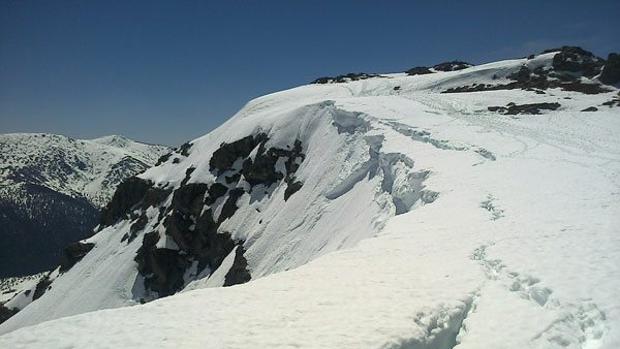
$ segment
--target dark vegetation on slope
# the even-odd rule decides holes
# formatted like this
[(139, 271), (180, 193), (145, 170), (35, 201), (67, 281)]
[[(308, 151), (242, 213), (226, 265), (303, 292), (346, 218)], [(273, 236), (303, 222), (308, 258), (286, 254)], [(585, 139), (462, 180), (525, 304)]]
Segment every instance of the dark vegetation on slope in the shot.
[(0, 232), (0, 262), (2, 266), (0, 270), (0, 277), (34, 274), (51, 268), (57, 264), (61, 257), (62, 250), (69, 242), (83, 239), (89, 237), (99, 217), (99, 210), (85, 199), (72, 197), (35, 184), (23, 184), (12, 188), (11, 196), (0, 197)]
[[(213, 154), (209, 162), (210, 170), (218, 179), (214, 184), (188, 183), (195, 168), (189, 167), (179, 188), (173, 191), (155, 187), (149, 182), (136, 177), (120, 186), (105, 211), (101, 227), (113, 224), (120, 219), (129, 218), (133, 220), (129, 234), (122, 239), (130, 243), (141, 231), (147, 230), (135, 258), (138, 270), (143, 279), (145, 289), (154, 297), (168, 296), (177, 292), (198, 275), (215, 271), (227, 256), (236, 248), (232, 266), (225, 276), (224, 287), (249, 281), (251, 276), (247, 269), (247, 261), (244, 256), (244, 241), (234, 240), (229, 232), (220, 230), (221, 223), (234, 215), (238, 208), (237, 201), (246, 193), (254, 197), (270, 195), (272, 185), (279, 183), (286, 185), (284, 196), (287, 199), (304, 185), (293, 176), (304, 158), (301, 141), (297, 141), (286, 149), (265, 146), (269, 139), (266, 134), (251, 135), (230, 143), (223, 143)], [(162, 247), (156, 246), (161, 238), (156, 230), (148, 230), (148, 221), (145, 210), (150, 206), (158, 207), (160, 211), (158, 222), (162, 222), (166, 236), (173, 241), (176, 248), (166, 245)], [(168, 208), (161, 205), (172, 192), (172, 201)], [(285, 173), (281, 173), (275, 166), (280, 159)], [(222, 206), (219, 216), (214, 215), (215, 204)], [(240, 182), (242, 177), (249, 185), (249, 189)], [(184, 149), (187, 155), (191, 150), (191, 145)], [(256, 154), (252, 159), (249, 154), (256, 149)]]
[[(62, 249), (70, 243), (89, 237), (99, 221), (100, 205), (107, 196), (107, 192), (95, 193), (93, 197), (89, 197), (67, 184), (82, 181), (86, 184), (87, 179), (84, 173), (93, 170), (93, 166), (100, 159), (94, 159), (85, 142), (58, 135), (42, 134), (26, 134), (22, 136), (0, 137), (0, 179), (3, 183), (0, 192), (0, 277), (31, 275), (57, 266), (62, 254)], [(114, 188), (125, 178), (143, 171), (150, 165), (132, 156), (126, 155), (106, 168), (101, 178), (101, 186), (104, 190)]]

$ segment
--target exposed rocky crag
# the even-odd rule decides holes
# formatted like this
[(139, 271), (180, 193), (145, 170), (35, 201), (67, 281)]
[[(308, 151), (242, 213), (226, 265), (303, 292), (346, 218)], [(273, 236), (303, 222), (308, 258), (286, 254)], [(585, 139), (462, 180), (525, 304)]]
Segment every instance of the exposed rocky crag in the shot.
[(430, 74), (438, 72), (446, 72), (462, 70), (473, 66), (472, 64), (461, 61), (456, 60), (454, 61), (445, 62), (437, 64), (432, 67), (420, 66), (414, 67), (406, 71), (407, 75), (421, 75)]
[[(521, 89), (541, 93), (548, 89), (557, 88), (567, 91), (579, 92), (585, 94), (598, 94), (613, 91), (594, 80), (597, 75), (603, 78), (598, 80), (606, 84), (617, 80), (616, 56), (611, 53), (609, 62), (595, 56), (590, 52), (577, 47), (565, 46), (561, 48), (548, 50), (542, 53), (559, 52), (553, 56), (551, 65), (538, 66), (532, 70), (526, 63), (516, 72), (509, 74), (504, 77), (512, 82), (500, 84), (476, 83), (466, 86), (453, 87), (444, 91), (444, 93), (455, 93)], [(537, 58), (531, 55), (529, 59)]]
[(456, 61), (452, 61), (440, 63), (434, 66), (433, 67), (434, 70), (439, 71), (456, 71), (465, 69), (474, 66), (471, 64), (466, 62), (455, 60)]
[(431, 74), (435, 72), (431, 70), (430, 69), (430, 68), (423, 66), (417, 66), (419, 67), (414, 67), (406, 71), (407, 75), (412, 75), (410, 76), (416, 75), (420, 75)]
[(604, 67), (603, 68), (599, 79), (602, 82), (609, 85), (618, 84), (620, 81), (620, 54), (614, 53), (610, 53)]
[(371, 78), (380, 77), (380, 74), (364, 73), (347, 73), (349, 74), (340, 75), (333, 77), (323, 77), (315, 79), (312, 83), (315, 84), (342, 83), (348, 82), (367, 79)]
[[(269, 139), (265, 133), (245, 137), (230, 143), (223, 143), (213, 154), (209, 161), (210, 171), (216, 178), (215, 183), (188, 183), (194, 170), (190, 166), (180, 187), (173, 191), (155, 187), (148, 181), (134, 177), (120, 185), (112, 200), (103, 211), (101, 228), (111, 225), (122, 218), (134, 218), (129, 235), (122, 239), (131, 242), (139, 232), (147, 228), (147, 208), (154, 207), (160, 210), (157, 223), (144, 233), (141, 246), (138, 250), (135, 259), (147, 293), (142, 300), (171, 295), (179, 291), (198, 274), (210, 273), (218, 269), (226, 257), (235, 250), (232, 265), (225, 276), (225, 286), (249, 281), (251, 277), (246, 268), (247, 262), (244, 256), (243, 241), (233, 239), (229, 233), (220, 229), (223, 222), (232, 217), (237, 209), (237, 201), (243, 194), (268, 195), (268, 190), (273, 184), (283, 182), (286, 186), (285, 201), (304, 185), (293, 176), (304, 158), (301, 141), (297, 141), (286, 149), (265, 146)], [(171, 194), (170, 205), (162, 205)], [(186, 146), (184, 152), (189, 152), (192, 146)]]

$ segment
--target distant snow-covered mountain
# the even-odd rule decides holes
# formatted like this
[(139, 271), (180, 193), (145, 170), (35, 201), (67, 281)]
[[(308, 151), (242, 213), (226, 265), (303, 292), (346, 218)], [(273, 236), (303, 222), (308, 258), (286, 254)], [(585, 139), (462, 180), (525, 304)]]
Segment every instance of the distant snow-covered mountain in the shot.
[(14, 348), (115, 347), (202, 348), (349, 348), (434, 349), (519, 348), (620, 348), (620, 137), (620, 67), (617, 54), (606, 60), (576, 47), (564, 47), (523, 58), (473, 66), (459, 60), (392, 74), (355, 73), (317, 79), (314, 83), (256, 98), (215, 131), (188, 143), (161, 159), (160, 164), (122, 183), (103, 212), (97, 234), (72, 246), (60, 266), (12, 297), (1, 308), (10, 318), (0, 326), (0, 346)]
[(158, 158), (170, 150), (166, 146), (144, 144), (119, 136), (110, 136), (89, 140), (83, 140), (52, 134), (21, 134), (0, 134), (0, 276), (22, 275), (50, 269), (59, 262), (62, 250), (67, 244), (90, 236), (93, 228), (98, 222), (100, 209), (109, 201), (117, 186), (125, 179), (135, 175), (154, 165)]

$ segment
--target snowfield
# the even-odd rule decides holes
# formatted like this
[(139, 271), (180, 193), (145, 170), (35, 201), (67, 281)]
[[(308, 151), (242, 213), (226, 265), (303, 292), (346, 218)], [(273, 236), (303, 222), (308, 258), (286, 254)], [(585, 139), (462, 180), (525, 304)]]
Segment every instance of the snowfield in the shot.
[[(176, 189), (187, 183), (212, 183), (217, 180), (209, 168), (209, 159), (223, 142), (231, 142), (262, 131), (270, 136), (266, 145), (283, 148), (301, 139), (305, 157), (295, 175), (304, 185), (285, 202), (283, 183), (241, 196), (236, 213), (219, 226), (243, 245), (252, 281), (224, 288), (225, 276), (233, 267), (237, 245), (216, 270), (189, 275), (181, 292), (140, 305), (140, 298), (157, 299), (145, 289), (133, 258), (143, 242), (141, 236), (128, 243), (120, 241), (133, 222), (127, 218), (103, 229), (90, 240), (96, 247), (66, 273), (60, 275), (44, 295), (0, 326), (0, 347), (7, 348), (411, 348), (421, 349), (476, 348), (620, 348), (620, 107), (600, 106), (618, 95), (618, 88), (596, 95), (550, 88), (541, 94), (520, 89), (461, 93), (442, 93), (445, 89), (479, 83), (496, 84), (525, 64), (532, 67), (551, 65), (554, 52), (531, 59), (510, 60), (477, 66), (458, 71), (414, 76), (396, 74), (345, 83), (304, 86), (254, 99), (216, 131), (193, 141), (189, 156), (176, 156), (139, 176), (158, 185)], [(509, 103), (560, 103), (558, 110), (544, 110), (538, 115), (504, 115), (487, 110), (489, 106), (503, 106)], [(148, 208), (146, 230), (162, 231), (155, 208)], [(160, 246), (178, 250), (174, 242), (160, 234)], [(215, 202), (215, 214), (221, 214), (223, 202)], [(599, 111), (581, 112), (594, 105)]]

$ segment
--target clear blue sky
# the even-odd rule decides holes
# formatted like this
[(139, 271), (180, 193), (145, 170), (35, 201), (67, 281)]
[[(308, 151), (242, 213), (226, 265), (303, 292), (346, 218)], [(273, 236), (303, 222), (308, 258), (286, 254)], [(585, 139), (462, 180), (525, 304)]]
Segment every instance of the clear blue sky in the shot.
[(122, 134), (142, 141), (175, 145), (208, 132), (230, 117), (251, 98), (304, 83), (320, 76), (356, 71), (389, 72), (456, 59), (479, 63), (521, 56), (564, 44), (578, 45), (605, 57), (611, 51), (620, 51), (620, 1), (363, 1), (218, 1), (100, 0), (61, 1), (0, 0), (0, 132), (51, 132), (87, 138), (110, 134)]

